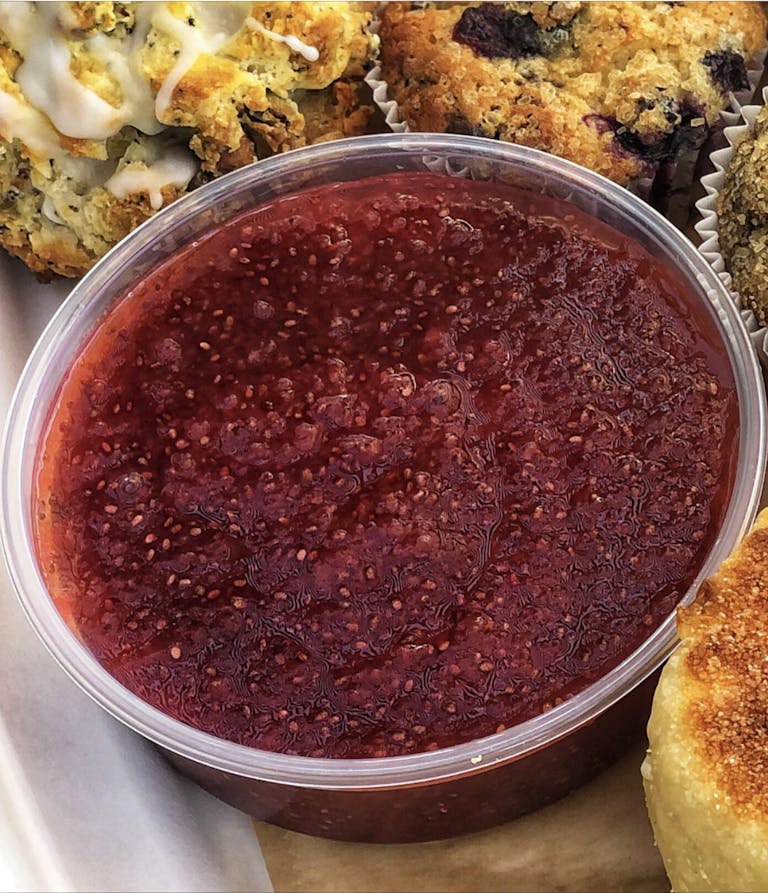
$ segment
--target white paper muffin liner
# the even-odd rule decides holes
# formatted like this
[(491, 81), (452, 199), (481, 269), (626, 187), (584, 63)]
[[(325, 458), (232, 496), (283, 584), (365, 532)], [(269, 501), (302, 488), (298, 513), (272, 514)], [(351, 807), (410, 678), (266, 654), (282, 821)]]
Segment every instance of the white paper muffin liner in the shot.
[[(377, 63), (365, 76), (364, 81), (372, 90), (373, 100), (384, 116), (386, 123), (393, 132), (397, 133), (410, 132), (410, 128), (407, 123), (401, 120), (397, 101), (388, 97), (388, 84), (382, 77), (381, 65)], [(380, 3), (373, 19), (369, 26), (369, 31), (378, 37), (380, 29), (380, 15), (386, 3)]]
[(738, 294), (732, 287), (732, 279), (726, 268), (719, 244), (719, 223), (717, 211), (717, 199), (725, 179), (725, 171), (733, 157), (736, 147), (743, 138), (753, 132), (757, 115), (768, 99), (768, 85), (762, 91), (762, 104), (751, 104), (742, 106), (738, 113), (730, 114), (729, 125), (723, 131), (729, 145), (711, 153), (710, 158), (715, 171), (702, 177), (701, 182), (707, 194), (696, 202), (696, 207), (702, 218), (694, 226), (702, 240), (699, 249), (729, 290), (747, 328), (753, 345), (764, 368), (768, 369), (768, 328), (760, 326), (752, 310), (744, 306)]

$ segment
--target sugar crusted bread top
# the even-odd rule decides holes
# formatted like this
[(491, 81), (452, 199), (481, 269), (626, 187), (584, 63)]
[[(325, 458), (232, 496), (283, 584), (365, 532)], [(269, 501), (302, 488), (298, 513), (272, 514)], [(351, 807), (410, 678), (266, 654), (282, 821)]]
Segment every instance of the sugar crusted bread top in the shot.
[(747, 87), (747, 65), (765, 43), (766, 15), (760, 4), (748, 3), (534, 2), (530, 3), (391, 3), (384, 9), (381, 31), (382, 74), (403, 118), (413, 129), (478, 134), (542, 149), (584, 164), (622, 184), (653, 175), (660, 164), (677, 156), (687, 145), (698, 145), (729, 99), (730, 93)]
[(768, 694), (768, 511), (763, 511), (749, 535), (713, 578), (704, 584), (693, 605), (679, 610), (678, 627), (682, 642), (662, 673), (649, 726), (649, 751), (643, 769), (648, 806), (657, 841), (674, 890), (763, 890), (768, 888)]

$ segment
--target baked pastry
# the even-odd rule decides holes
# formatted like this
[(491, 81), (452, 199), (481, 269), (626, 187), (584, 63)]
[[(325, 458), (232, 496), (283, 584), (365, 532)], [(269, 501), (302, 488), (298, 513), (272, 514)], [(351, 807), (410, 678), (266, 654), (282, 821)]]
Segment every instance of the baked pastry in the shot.
[(373, 110), (360, 89), (378, 40), (366, 29), (373, 13), (371, 4), (337, 2), (315, 3), (98, 2), (36, 3), (1, 2), (0, 11), (0, 243), (40, 274), (80, 275), (123, 236), (161, 206), (204, 181), (272, 153), (322, 140), (363, 133)]
[(764, 108), (757, 115), (753, 132), (745, 136), (737, 146), (725, 174), (725, 179), (717, 201), (718, 226), (720, 250), (733, 281), (733, 286), (746, 306), (752, 309), (761, 326), (768, 325), (768, 111)]
[(694, 604), (678, 611), (678, 627), (682, 642), (662, 672), (648, 729), (649, 749), (642, 769), (649, 812), (658, 845), (674, 891), (768, 891), (768, 655), (768, 510), (761, 512), (754, 529), (716, 575), (703, 585)]
[(509, 3), (390, 3), (384, 9), (380, 31), (382, 78), (387, 82), (389, 98), (397, 101), (401, 118), (414, 130), (475, 134), (535, 147), (584, 164), (622, 184), (653, 176), (662, 164), (679, 156), (686, 147), (698, 147), (734, 91), (748, 88), (747, 68), (753, 56), (764, 47), (767, 19), (761, 4), (744, 2), (715, 3), (579, 2), (513, 2)]

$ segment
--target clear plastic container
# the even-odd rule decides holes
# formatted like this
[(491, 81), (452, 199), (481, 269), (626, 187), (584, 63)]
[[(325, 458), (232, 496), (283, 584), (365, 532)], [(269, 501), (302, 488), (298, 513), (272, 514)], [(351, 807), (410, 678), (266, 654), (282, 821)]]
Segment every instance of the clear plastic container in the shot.
[(27, 615), (52, 654), (71, 677), (102, 706), (126, 725), (160, 745), (179, 768), (214, 793), (253, 815), (302, 832), (350, 840), (409, 841), (432, 839), (479, 829), (507, 820), (558, 798), (599, 771), (643, 733), (657, 671), (676, 644), (674, 616), (670, 616), (628, 659), (577, 695), (544, 714), (490, 737), (428, 753), (368, 760), (304, 758), (257, 750), (218, 739), (168, 717), (123, 688), (90, 654), (58, 613), (38, 570), (32, 536), (32, 496), (37, 446), (61, 378), (107, 309), (160, 261), (207, 229), (276, 196), (314, 186), (401, 171), (445, 170), (482, 179), (499, 180), (567, 201), (627, 235), (675, 268), (717, 326), (737, 384), (740, 425), (736, 475), (723, 526), (686, 600), (691, 600), (701, 580), (714, 572), (753, 522), (761, 491), (766, 451), (766, 410), (762, 377), (744, 326), (723, 285), (694, 247), (669, 223), (632, 194), (588, 170), (540, 152), (484, 139), (446, 135), (399, 134), (370, 136), (324, 144), (278, 156), (233, 173), (174, 203), (126, 238), (77, 284), (38, 342), (23, 373), (10, 411), (2, 451), (2, 536), (11, 575)]

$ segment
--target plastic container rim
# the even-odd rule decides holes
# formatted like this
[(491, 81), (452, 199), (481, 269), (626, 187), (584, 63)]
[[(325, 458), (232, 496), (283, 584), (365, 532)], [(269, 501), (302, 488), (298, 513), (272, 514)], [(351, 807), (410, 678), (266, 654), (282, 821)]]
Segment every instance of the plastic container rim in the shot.
[[(56, 609), (38, 570), (30, 529), (31, 502), (22, 468), (31, 462), (25, 436), (49, 362), (89, 304), (91, 295), (102, 293), (132, 257), (226, 197), (306, 165), (305, 171), (351, 156), (405, 152), (449, 157), (453, 152), (492, 162), (516, 163), (536, 174), (555, 174), (612, 205), (622, 215), (637, 221), (676, 258), (678, 267), (689, 281), (698, 281), (702, 300), (711, 304), (738, 389), (740, 428), (737, 468), (729, 506), (719, 534), (699, 574), (682, 603), (691, 602), (702, 580), (713, 573), (751, 526), (757, 511), (766, 459), (766, 400), (761, 372), (745, 327), (727, 290), (697, 249), (664, 217), (621, 186), (575, 163), (535, 150), (478, 137), (407, 133), (355, 137), (286, 152), (233, 172), (181, 198), (134, 230), (93, 267), (77, 284), (50, 321), (26, 363), (9, 408), (0, 453), (0, 535), (11, 579), (24, 611), (49, 652), (79, 686), (114, 717), (157, 744), (185, 758), (228, 773), (284, 785), (333, 790), (366, 790), (428, 784), (480, 772), (538, 751), (595, 719), (646, 679), (669, 656), (676, 643), (674, 614), (669, 616), (628, 658), (591, 685), (550, 711), (489, 737), (431, 752), (375, 759), (325, 759), (273, 753), (225, 741), (174, 719), (152, 707), (118, 683), (78, 640)], [(80, 332), (77, 344), (98, 322), (99, 316)]]

